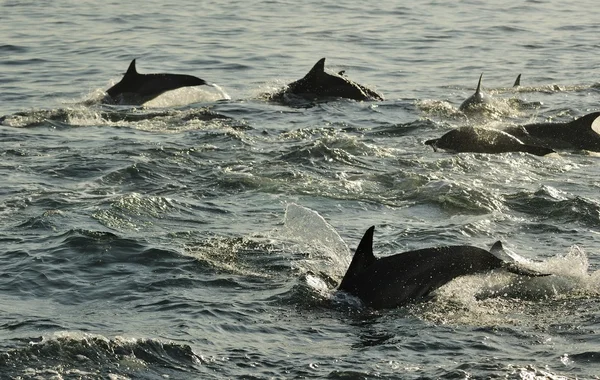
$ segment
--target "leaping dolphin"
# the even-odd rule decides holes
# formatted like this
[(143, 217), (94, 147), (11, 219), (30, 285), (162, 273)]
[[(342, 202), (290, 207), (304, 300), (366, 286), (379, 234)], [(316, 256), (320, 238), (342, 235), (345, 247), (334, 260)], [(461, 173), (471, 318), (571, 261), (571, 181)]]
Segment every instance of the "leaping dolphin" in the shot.
[(151, 100), (168, 91), (177, 89), (183, 87), (204, 85), (208, 84), (204, 80), (194, 76), (189, 75), (160, 73), (154, 74), (141, 74), (136, 71), (136, 59), (132, 59), (128, 69), (121, 81), (116, 84), (107, 90), (108, 97), (105, 102), (124, 104), (139, 105)]
[(347, 98), (361, 101), (370, 100), (383, 100), (383, 96), (378, 93), (350, 80), (345, 76), (343, 71), (338, 74), (332, 74), (325, 72), (325, 58), (321, 58), (304, 77), (287, 85), (284, 89), (270, 96), (271, 100), (283, 100), (286, 94), (292, 94), (308, 100), (327, 98)]
[(552, 149), (531, 144), (525, 144), (515, 136), (500, 130), (480, 127), (466, 126), (449, 131), (440, 138), (425, 141), (425, 145), (430, 145), (436, 151), (439, 149), (455, 152), (492, 153), (517, 152), (523, 152), (541, 156), (555, 152)]
[[(524, 268), (520, 268), (516, 264), (507, 262), (497, 257), (489, 251), (472, 246), (447, 246), (417, 250), (380, 258), (375, 257), (372, 250), (374, 225), (367, 230), (357, 248), (352, 261), (338, 289), (357, 297), (367, 306), (375, 309), (392, 308), (423, 298), (431, 292), (458, 277), (498, 269), (503, 269), (513, 273), (530, 277), (547, 276)], [(497, 251), (502, 249), (501, 242), (496, 242), (491, 251)]]
[(600, 112), (593, 112), (570, 122), (556, 123), (537, 123), (513, 127), (503, 129), (508, 133), (528, 144), (532, 144), (554, 149), (567, 149), (586, 150), (600, 152)]

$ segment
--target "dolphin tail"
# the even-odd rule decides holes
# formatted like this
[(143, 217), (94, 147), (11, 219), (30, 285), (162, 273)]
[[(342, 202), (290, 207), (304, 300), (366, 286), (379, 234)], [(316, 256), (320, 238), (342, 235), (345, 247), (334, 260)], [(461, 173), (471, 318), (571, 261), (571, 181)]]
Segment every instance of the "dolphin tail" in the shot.
[(529, 269), (520, 266), (513, 262), (508, 262), (504, 259), (507, 258), (513, 259), (505, 252), (501, 241), (496, 241), (490, 249), (490, 253), (504, 261), (503, 262), (502, 267), (509, 272), (512, 273), (529, 277), (542, 277), (549, 276), (552, 274), (546, 273), (542, 273)]
[(425, 145), (429, 145), (433, 148), (434, 152), (437, 152), (437, 147), (436, 145), (439, 140), (440, 139), (433, 139), (425, 141)]
[(349, 282), (357, 275), (359, 274), (371, 265), (377, 260), (374, 255), (372, 247), (373, 243), (374, 226), (371, 226), (365, 233), (356, 250), (354, 256), (350, 265), (340, 284), (339, 289), (343, 290), (348, 287)]
[(544, 277), (552, 275), (549, 273), (542, 273), (519, 266), (513, 263), (507, 263), (505, 262), (502, 267), (506, 270), (511, 273), (529, 277)]

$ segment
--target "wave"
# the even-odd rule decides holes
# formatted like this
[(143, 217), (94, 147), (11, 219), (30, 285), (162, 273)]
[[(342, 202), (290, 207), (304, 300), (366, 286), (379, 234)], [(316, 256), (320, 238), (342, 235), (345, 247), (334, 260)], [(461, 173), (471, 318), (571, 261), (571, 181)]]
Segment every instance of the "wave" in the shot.
[(554, 224), (567, 224), (577, 223), (586, 226), (597, 228), (600, 212), (600, 203), (594, 200), (580, 196), (573, 196), (559, 190), (551, 186), (543, 185), (539, 190), (532, 192), (524, 191), (504, 196), (505, 204), (513, 210), (530, 216), (535, 220), (552, 220)]
[(169, 377), (180, 378), (190, 376), (191, 373), (197, 373), (201, 365), (208, 362), (201, 356), (195, 353), (189, 345), (184, 345), (173, 342), (165, 342), (155, 339), (126, 338), (122, 337), (109, 338), (99, 335), (67, 331), (37, 338), (19, 347), (10, 349), (0, 353), (0, 371), (3, 377), (16, 378), (78, 378), (83, 379), (106, 378), (119, 379), (130, 378)]
[(58, 129), (64, 129), (76, 127), (101, 126), (119, 127), (170, 133), (178, 133), (190, 130), (204, 129), (208, 126), (214, 128), (251, 129), (250, 127), (227, 116), (213, 111), (211, 107), (205, 107), (186, 109), (165, 109), (158, 110), (141, 107), (105, 106), (91, 107), (80, 105), (67, 108), (45, 109), (18, 112), (0, 117), (0, 124), (11, 127), (20, 128), (50, 127)]

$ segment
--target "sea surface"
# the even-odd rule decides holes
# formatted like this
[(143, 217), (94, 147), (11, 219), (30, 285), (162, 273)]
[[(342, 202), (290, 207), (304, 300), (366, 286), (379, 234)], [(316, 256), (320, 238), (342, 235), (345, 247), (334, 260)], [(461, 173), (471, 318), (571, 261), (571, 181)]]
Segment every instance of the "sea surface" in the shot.
[[(0, 379), (600, 379), (600, 155), (589, 152), (562, 151), (543, 158), (522, 153), (484, 154), (435, 152), (423, 142), (463, 125), (500, 127), (542, 121), (564, 122), (600, 109), (598, 58), (600, 26), (596, 1), (521, 0), (485, 1), (228, 1), (48, 1), (1, 0), (0, 10)], [(371, 311), (356, 300), (335, 291), (365, 230), (375, 225), (374, 253), (379, 257), (439, 245), (472, 245), (488, 249), (498, 239), (524, 265), (552, 276), (529, 279), (498, 271), (455, 279), (422, 302), (390, 310)], [(327, 67), (385, 95), (382, 103), (337, 99), (294, 104), (271, 103), (264, 96), (303, 76), (323, 56)], [(119, 81), (134, 57), (139, 72), (192, 74), (217, 85), (185, 88), (169, 92), (142, 106), (100, 104), (105, 90)], [(495, 99), (493, 110), (466, 116), (457, 107), (472, 93), (482, 72), (484, 90)], [(517, 75), (522, 74), (521, 87), (512, 87)]]

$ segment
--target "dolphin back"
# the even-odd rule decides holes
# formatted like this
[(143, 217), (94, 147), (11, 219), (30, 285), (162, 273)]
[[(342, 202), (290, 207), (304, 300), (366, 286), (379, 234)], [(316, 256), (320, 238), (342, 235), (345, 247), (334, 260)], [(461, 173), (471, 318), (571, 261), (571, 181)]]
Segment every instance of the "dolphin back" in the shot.
[(548, 274), (541, 273), (519, 266), (504, 250), (500, 241), (496, 243), (489, 250), (467, 245), (426, 248), (378, 258), (373, 255), (373, 241), (374, 227), (370, 227), (365, 233), (357, 248), (352, 261), (338, 289), (359, 298), (366, 306), (376, 309), (397, 307), (421, 299), (440, 287), (458, 277), (499, 269), (520, 275), (531, 277), (547, 276)]
[(490, 153), (519, 152), (524, 152), (540, 156), (555, 152), (551, 148), (529, 144), (525, 144), (515, 136), (505, 132), (505, 131), (481, 127), (465, 126), (449, 131), (440, 138), (425, 141), (425, 144), (432, 146), (434, 150), (441, 149), (457, 152)]
[(204, 80), (191, 75), (162, 73), (154, 74), (141, 74), (137, 72), (135, 59), (133, 59), (129, 66), (128, 70), (120, 81), (106, 91), (109, 97), (108, 101), (130, 104), (141, 104), (153, 99), (165, 92), (184, 87), (204, 85), (207, 84)]
[(364, 86), (352, 81), (345, 76), (338, 74), (330, 74), (325, 71), (325, 58), (321, 58), (304, 77), (287, 85), (284, 89), (270, 96), (270, 100), (284, 100), (284, 95), (289, 94), (310, 100), (321, 98), (346, 98), (360, 101), (371, 100), (383, 100), (382, 96), (376, 92)]
[(569, 122), (556, 122), (536, 123), (506, 128), (507, 132), (522, 140), (527, 144), (534, 145), (543, 146), (554, 149), (576, 149), (600, 152), (600, 112), (593, 112)]
[(444, 246), (415, 250), (380, 258), (348, 281), (348, 286), (341, 289), (361, 299), (364, 304), (375, 309), (392, 308), (404, 305), (410, 302), (417, 301), (427, 296), (433, 291), (460, 276), (479, 273), (501, 268), (504, 263), (488, 251), (477, 247), (469, 246)]

